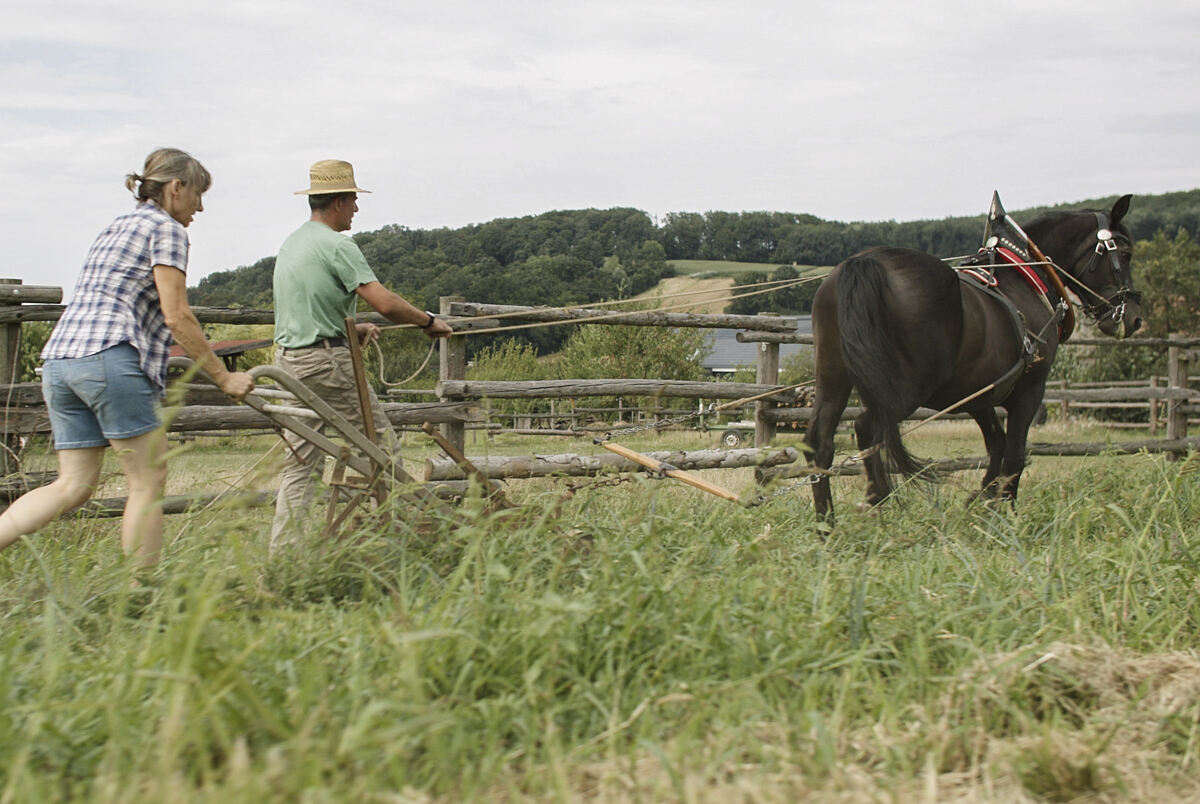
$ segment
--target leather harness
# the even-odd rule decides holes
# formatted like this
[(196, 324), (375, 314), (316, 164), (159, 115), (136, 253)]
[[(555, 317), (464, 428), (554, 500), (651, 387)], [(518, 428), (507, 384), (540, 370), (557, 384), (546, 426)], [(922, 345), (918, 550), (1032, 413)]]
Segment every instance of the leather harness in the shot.
[[(991, 396), (993, 404), (999, 404), (1009, 395), (1021, 375), (1039, 359), (1034, 341), (1045, 344), (1045, 335), (1051, 326), (1060, 327), (1067, 308), (1062, 300), (1057, 306), (1050, 301), (1046, 284), (1027, 262), (1010, 249), (1002, 246), (982, 250), (967, 263), (955, 269), (960, 281), (997, 300), (1008, 314), (1021, 347), (1021, 356), (1015, 364), (996, 381)], [(1006, 265), (1016, 269), (1047, 307), (1051, 316), (1038, 334), (1029, 331), (1024, 316), (1010, 299), (998, 289), (998, 281), (994, 274), (995, 269)]]

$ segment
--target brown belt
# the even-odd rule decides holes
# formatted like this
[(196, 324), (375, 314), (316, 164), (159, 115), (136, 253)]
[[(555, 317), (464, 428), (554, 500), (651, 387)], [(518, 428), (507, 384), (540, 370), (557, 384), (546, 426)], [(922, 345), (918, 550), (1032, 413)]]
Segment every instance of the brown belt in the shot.
[(307, 345), (299, 347), (282, 347), (285, 352), (304, 350), (318, 348), (326, 348), (343, 347), (347, 345), (346, 337), (341, 336), (324, 338)]

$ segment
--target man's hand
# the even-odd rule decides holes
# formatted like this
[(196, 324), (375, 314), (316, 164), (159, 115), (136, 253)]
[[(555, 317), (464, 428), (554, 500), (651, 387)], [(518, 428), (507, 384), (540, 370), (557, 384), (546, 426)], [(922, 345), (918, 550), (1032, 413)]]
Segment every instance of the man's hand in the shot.
[(449, 324), (443, 320), (435, 317), (434, 321), (429, 327), (422, 330), (429, 338), (444, 338), (453, 334), (453, 331)]
[(356, 323), (355, 328), (359, 339), (360, 345), (364, 347), (378, 340), (381, 330), (379, 326), (371, 323)]

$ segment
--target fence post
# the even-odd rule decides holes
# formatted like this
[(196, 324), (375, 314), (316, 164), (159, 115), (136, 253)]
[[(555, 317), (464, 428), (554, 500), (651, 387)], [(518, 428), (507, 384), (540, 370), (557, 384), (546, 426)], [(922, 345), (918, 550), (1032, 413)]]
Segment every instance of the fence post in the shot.
[[(466, 364), (466, 338), (462, 335), (452, 335), (441, 340), (439, 346), (439, 378), (442, 382), (450, 380), (465, 380)], [(461, 452), (465, 452), (465, 422), (450, 422), (442, 425), (443, 434), (449, 442)], [(440, 300), (439, 312), (444, 317), (449, 316), (451, 303), (465, 301), (464, 297), (456, 296), (442, 296)], [(440, 397), (441, 401), (448, 401), (447, 397)]]
[[(1157, 437), (1159, 426), (1159, 410), (1160, 400), (1152, 397), (1149, 401), (1149, 433), (1151, 437)], [(1150, 387), (1155, 388), (1160, 386), (1159, 376), (1155, 375), (1150, 377)]]
[[(16, 383), (18, 379), (19, 363), (19, 346), (21, 330), (21, 324), (17, 322), (0, 325), (0, 378), (0, 382), (7, 384)], [(15, 434), (4, 434), (0, 442), (0, 476), (21, 472), (19, 453), (19, 435)], [(19, 279), (6, 278), (0, 280), (0, 285), (23, 285), (23, 280)], [(6, 297), (0, 303), (6, 306), (11, 303)]]
[[(779, 356), (780, 344), (761, 342), (759, 346), (756, 376), (757, 384), (778, 385), (780, 362)], [(774, 440), (776, 433), (776, 425), (763, 417), (766, 411), (775, 407), (776, 403), (766, 399), (756, 402), (755, 437), (755, 447), (769, 446)], [(774, 313), (758, 313), (762, 315), (778, 315)]]
[[(1189, 378), (1189, 355), (1183, 347), (1176, 345), (1168, 346), (1168, 387), (1187, 389)], [(1187, 438), (1187, 415), (1184, 409), (1187, 399), (1173, 398), (1167, 402), (1167, 439), (1172, 440)], [(1168, 460), (1175, 461), (1181, 457), (1181, 453), (1167, 453)], [(1181, 340), (1183, 335), (1173, 333), (1168, 336), (1170, 340)]]

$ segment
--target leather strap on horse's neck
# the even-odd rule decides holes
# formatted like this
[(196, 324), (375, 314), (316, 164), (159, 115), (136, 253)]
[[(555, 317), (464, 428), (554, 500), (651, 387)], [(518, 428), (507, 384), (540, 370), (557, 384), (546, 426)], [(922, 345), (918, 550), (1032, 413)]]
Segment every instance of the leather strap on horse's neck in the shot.
[(1038, 260), (1043, 263), (1050, 283), (1059, 295), (1066, 307), (1059, 330), (1059, 342), (1064, 343), (1069, 339), (1074, 330), (1076, 321), (1074, 310), (1063, 281), (1057, 272), (1053, 263), (1031, 239), (1027, 239), (1031, 254)]
[(1013, 325), (1020, 349), (1020, 356), (1014, 365), (992, 384), (992, 404), (1000, 404), (1005, 400), (1020, 377), (1032, 363), (1033, 355), (1029, 348), (1029, 341), (1024, 317), (1011, 300), (996, 288), (981, 282), (973, 276), (963, 271), (955, 271), (960, 282), (995, 299), (1008, 314)]

